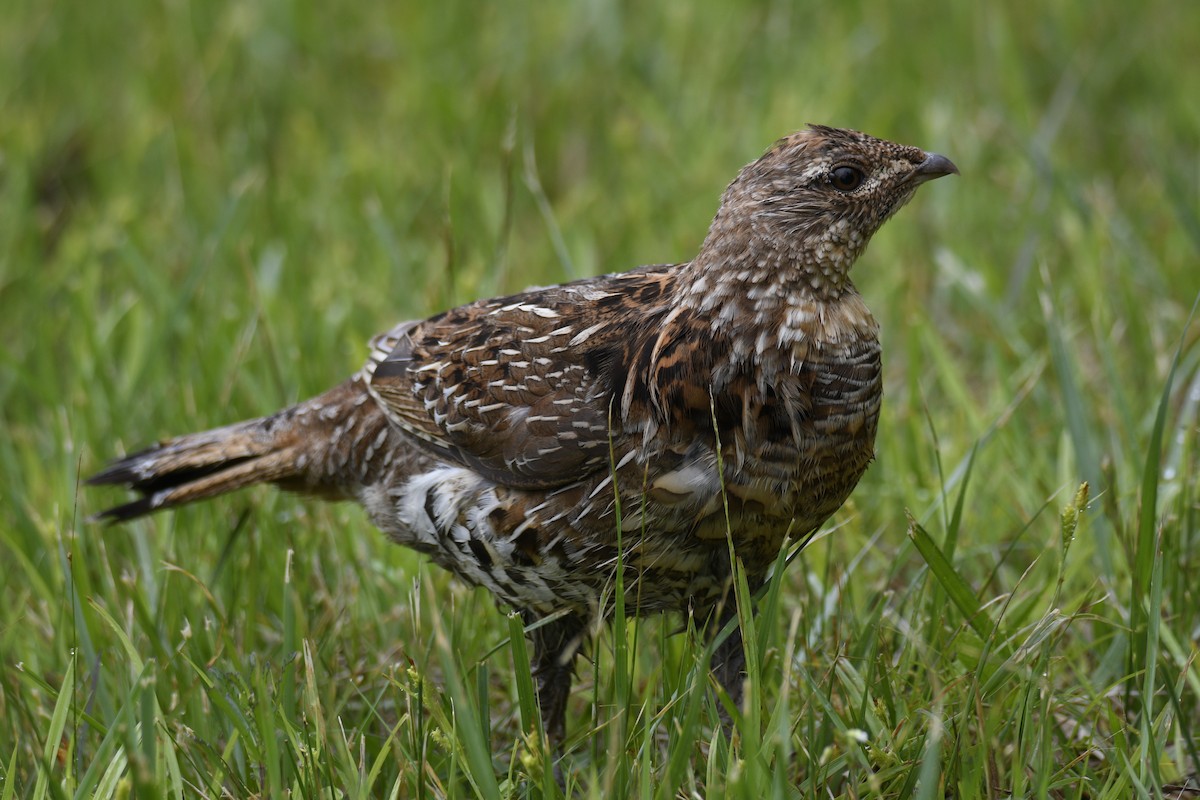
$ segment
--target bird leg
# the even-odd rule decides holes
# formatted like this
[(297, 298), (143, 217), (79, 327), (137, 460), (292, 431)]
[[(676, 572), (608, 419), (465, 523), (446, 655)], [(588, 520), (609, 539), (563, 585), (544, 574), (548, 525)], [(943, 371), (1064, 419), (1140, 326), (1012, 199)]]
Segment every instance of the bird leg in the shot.
[[(552, 751), (558, 753), (565, 738), (565, 712), (573, 678), (575, 659), (581, 647), (586, 626), (581, 618), (572, 613), (534, 629), (530, 634), (533, 646), (531, 672), (537, 683), (538, 701), (544, 728)], [(535, 619), (531, 614), (525, 613), (526, 624), (531, 624)]]
[[(712, 671), (718, 682), (726, 692), (735, 707), (741, 707), (744, 691), (744, 683), (746, 678), (745, 667), (746, 662), (740, 625), (735, 627), (727, 638), (715, 650), (712, 659)], [(723, 621), (714, 634), (724, 627)]]
[[(734, 708), (740, 708), (743, 700), (746, 662), (740, 624), (735, 626), (728, 636), (714, 650), (711, 661), (711, 672), (728, 696)], [(728, 622), (737, 618), (737, 607), (732, 598), (728, 598), (717, 613), (710, 618), (708, 634), (710, 642), (718, 636)], [(727, 736), (732, 734), (732, 717), (724, 704), (718, 702), (718, 712), (722, 727)]]

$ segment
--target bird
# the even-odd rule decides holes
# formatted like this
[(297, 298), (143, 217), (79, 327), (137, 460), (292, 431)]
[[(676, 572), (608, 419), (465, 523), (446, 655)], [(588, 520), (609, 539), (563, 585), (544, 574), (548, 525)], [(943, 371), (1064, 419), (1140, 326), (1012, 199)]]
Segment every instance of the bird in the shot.
[(621, 585), (627, 615), (679, 612), (698, 623), (711, 639), (711, 672), (736, 709), (744, 695), (745, 659), (731, 587), (739, 563), (752, 591), (764, 586), (783, 547), (803, 544), (844, 503), (873, 459), (882, 393), (880, 329), (849, 274), (874, 233), (928, 181), (959, 172), (947, 157), (846, 129), (812, 124), (777, 141), (729, 183), (697, 255), (687, 262), (656, 264), (471, 303), (399, 325), (371, 339), (369, 358), (356, 374), (323, 394), (264, 417), (174, 438), (111, 462), (87, 483), (124, 486), (138, 497), (94, 515), (99, 521), (122, 522), (261, 483), (328, 499), (353, 499), (392, 541), (420, 552), (469, 585), (483, 587), (526, 621), (542, 726), (551, 746), (563, 744), (574, 665), (590, 630), (612, 617), (614, 587)]

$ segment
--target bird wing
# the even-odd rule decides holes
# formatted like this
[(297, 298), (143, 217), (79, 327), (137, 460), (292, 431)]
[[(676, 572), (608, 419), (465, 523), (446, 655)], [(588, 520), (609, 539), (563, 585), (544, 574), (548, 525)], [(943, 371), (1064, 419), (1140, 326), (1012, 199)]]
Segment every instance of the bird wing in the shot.
[(610, 449), (610, 402), (622, 392), (641, 332), (650, 331), (662, 314), (672, 267), (663, 265), (472, 303), (419, 322), (406, 322), (372, 340), (372, 354), (363, 371), (368, 387), (393, 423), (439, 457), (468, 466), (495, 483), (526, 489), (546, 489), (567, 484), (608, 465)]

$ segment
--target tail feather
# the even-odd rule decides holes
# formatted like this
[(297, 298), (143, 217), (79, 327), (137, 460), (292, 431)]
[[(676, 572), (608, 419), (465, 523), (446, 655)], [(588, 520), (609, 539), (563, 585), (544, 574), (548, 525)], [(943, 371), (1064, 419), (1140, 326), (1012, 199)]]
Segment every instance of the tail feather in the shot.
[(333, 458), (334, 452), (365, 437), (339, 437), (339, 432), (373, 429), (386, 425), (380, 413), (361, 402), (363, 390), (356, 381), (349, 381), (321, 396), (270, 416), (172, 439), (115, 461), (86, 481), (90, 485), (122, 485), (142, 495), (136, 500), (95, 513), (93, 520), (120, 522), (265, 482), (333, 498), (347, 496), (346, 484), (362, 477), (356, 472), (334, 468), (346, 463), (346, 452), (341, 459)]
[(143, 495), (136, 500), (99, 512), (92, 519), (119, 523), (154, 512), (233, 491), (260, 482), (284, 481), (297, 475), (297, 453), (295, 447), (281, 446), (265, 418), (210, 431), (179, 437), (115, 461), (103, 470), (87, 479), (88, 485), (123, 485)]

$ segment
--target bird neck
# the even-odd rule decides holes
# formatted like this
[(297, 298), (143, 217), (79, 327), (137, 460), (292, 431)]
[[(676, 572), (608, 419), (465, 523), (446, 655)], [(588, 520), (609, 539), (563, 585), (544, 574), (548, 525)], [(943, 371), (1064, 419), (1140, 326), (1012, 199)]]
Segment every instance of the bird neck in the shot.
[(708, 321), (712, 335), (722, 337), (745, 331), (783, 345), (798, 341), (840, 336), (842, 309), (849, 315), (847, 321), (854, 327), (875, 325), (847, 272), (858, 250), (836, 241), (835, 237), (818, 240), (813, 247), (773, 246), (762, 237), (714, 238), (711, 234), (699, 256), (685, 267), (681, 276), (681, 305)]

